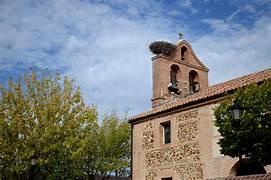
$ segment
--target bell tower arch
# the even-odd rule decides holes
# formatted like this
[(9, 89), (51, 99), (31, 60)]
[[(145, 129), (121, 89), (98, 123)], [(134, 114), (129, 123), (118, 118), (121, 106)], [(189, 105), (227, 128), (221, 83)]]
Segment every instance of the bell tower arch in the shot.
[(154, 55), (152, 58), (152, 67), (153, 91), (152, 106), (155, 107), (172, 100), (177, 97), (180, 98), (188, 96), (198, 92), (203, 89), (208, 87), (208, 69), (197, 57), (193, 51), (191, 45), (185, 40), (180, 39), (177, 44), (173, 44), (168, 42), (162, 41), (156, 41), (150, 44), (149, 48)]

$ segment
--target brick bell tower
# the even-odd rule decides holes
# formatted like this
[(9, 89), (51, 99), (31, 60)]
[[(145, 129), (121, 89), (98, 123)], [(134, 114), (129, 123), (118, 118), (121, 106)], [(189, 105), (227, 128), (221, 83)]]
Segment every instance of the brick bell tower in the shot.
[(174, 44), (162, 41), (157, 41), (150, 44), (149, 49), (156, 55), (152, 58), (153, 80), (153, 90), (152, 107), (155, 107), (172, 100), (176, 98), (180, 98), (188, 96), (198, 92), (203, 89), (208, 87), (208, 69), (197, 57), (193, 51), (190, 45), (187, 41), (182, 39), (182, 33), (179, 33), (180, 37), (176, 44)]

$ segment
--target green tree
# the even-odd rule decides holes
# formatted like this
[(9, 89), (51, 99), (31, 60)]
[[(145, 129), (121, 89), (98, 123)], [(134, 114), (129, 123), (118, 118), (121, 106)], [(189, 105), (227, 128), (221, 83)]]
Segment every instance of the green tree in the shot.
[[(7, 86), (0, 85), (0, 177), (7, 177), (11, 179), (21, 179), (28, 178), (31, 171), (40, 173), (44, 172), (49, 179), (73, 179), (83, 173), (80, 166), (80, 153), (86, 138), (90, 138), (90, 130), (97, 125), (97, 113), (95, 107), (85, 105), (79, 88), (73, 85), (74, 82), (66, 77), (63, 80), (60, 75), (37, 78), (36, 72), (24, 76), (23, 80), (18, 80), (17, 82), (9, 81)], [(36, 158), (35, 170), (31, 169), (31, 159)]]
[(84, 151), (83, 151), (85, 159), (84, 167), (84, 171), (87, 173), (89, 178), (99, 175), (103, 178), (110, 175), (114, 172), (120, 175), (125, 175), (129, 174), (130, 156), (130, 141), (131, 143), (130, 134), (131, 130), (126, 118), (122, 120), (114, 113), (109, 114), (105, 116), (102, 121), (95, 130), (95, 138), (89, 138), (87, 143), (85, 143)]
[[(268, 80), (260, 84), (253, 84), (246, 87), (238, 90), (233, 94), (228, 96), (221, 102), (219, 106), (215, 108), (214, 114), (216, 119), (215, 124), (218, 128), (218, 130), (222, 137), (218, 143), (220, 145), (222, 154), (231, 156), (232, 157), (239, 157), (241, 163), (243, 157), (246, 157), (250, 161), (256, 163), (260, 166), (263, 167), (268, 164), (271, 164), (271, 80)], [(233, 120), (231, 113), (231, 109), (234, 104), (239, 104), (242, 111), (240, 118), (237, 120)]]

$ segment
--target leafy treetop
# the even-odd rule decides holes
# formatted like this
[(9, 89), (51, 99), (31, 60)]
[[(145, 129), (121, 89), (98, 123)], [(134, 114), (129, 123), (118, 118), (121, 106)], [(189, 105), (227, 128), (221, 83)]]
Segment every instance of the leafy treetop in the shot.
[[(215, 108), (214, 113), (216, 119), (215, 124), (218, 128), (218, 130), (222, 137), (218, 143), (220, 145), (222, 154), (231, 156), (232, 157), (239, 157), (240, 161), (244, 157), (248, 158), (249, 160), (258, 164), (263, 167), (266, 165), (271, 163), (271, 80), (268, 80), (260, 84), (253, 84), (246, 87), (238, 90), (233, 94), (228, 96)], [(236, 120), (233, 119), (231, 113), (231, 108), (235, 103), (239, 104), (242, 111), (240, 119)]]
[(28, 178), (32, 167), (31, 162), (32, 157), (36, 159), (35, 172), (42, 174), (49, 179), (74, 179), (79, 177), (83, 177), (93, 171), (95, 175), (115, 171), (126, 170), (129, 166), (130, 128), (126, 122), (122, 121), (115, 115), (111, 115), (106, 117), (101, 125), (98, 122), (98, 115), (95, 106), (87, 106), (84, 102), (79, 87), (74, 86), (74, 81), (66, 77), (62, 78), (60, 75), (52, 76), (44, 76), (39, 79), (34, 71), (30, 74), (25, 74), (24, 79), (16, 82), (9, 80), (7, 87), (0, 84), (0, 178), (7, 178), (12, 179), (16, 178), (23, 179)]

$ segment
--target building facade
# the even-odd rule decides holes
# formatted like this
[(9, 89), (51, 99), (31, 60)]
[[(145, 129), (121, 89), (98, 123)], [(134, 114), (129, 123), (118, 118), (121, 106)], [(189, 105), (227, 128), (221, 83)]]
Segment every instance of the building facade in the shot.
[[(226, 93), (230, 93), (239, 88), (255, 82), (260, 82), (266, 80), (271, 79), (271, 69), (266, 70), (234, 79), (212, 86), (208, 86), (208, 68), (197, 58), (190, 45), (187, 41), (182, 40), (172, 47), (173, 50), (166, 54), (159, 50), (164, 44), (159, 43), (154, 44), (156, 55), (152, 58), (153, 74), (153, 88), (152, 109), (135, 116), (129, 120), (132, 126), (132, 180), (154, 180), (205, 179), (235, 175), (238, 164), (237, 160), (220, 154), (217, 143), (220, 136), (213, 123), (214, 119), (213, 110), (225, 96)], [(266, 172), (271, 172), (270, 167), (266, 167)]]

